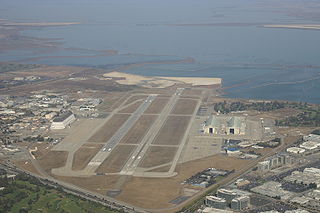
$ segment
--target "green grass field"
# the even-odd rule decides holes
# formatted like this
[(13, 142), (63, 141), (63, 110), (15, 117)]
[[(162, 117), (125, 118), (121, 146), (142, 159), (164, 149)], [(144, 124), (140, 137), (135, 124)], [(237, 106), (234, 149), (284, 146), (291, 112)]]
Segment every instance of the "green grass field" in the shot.
[(1, 186), (4, 186), (6, 188), (0, 192), (0, 212), (10, 212), (14, 213), (29, 212), (35, 212), (62, 213), (66, 212), (75, 213), (84, 213), (88, 212), (97, 213), (110, 213), (117, 212), (97, 203), (83, 199), (56, 189), (52, 187), (46, 186), (40, 183), (35, 179), (29, 177), (23, 176), (19, 176), (13, 181), (7, 181), (3, 179), (1, 181)]

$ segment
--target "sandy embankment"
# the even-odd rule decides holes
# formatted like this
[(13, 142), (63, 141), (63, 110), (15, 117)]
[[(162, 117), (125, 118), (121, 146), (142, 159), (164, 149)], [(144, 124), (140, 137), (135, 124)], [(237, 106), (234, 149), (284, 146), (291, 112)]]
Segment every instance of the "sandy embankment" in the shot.
[(268, 28), (279, 28), (296, 29), (305, 29), (316, 30), (320, 30), (320, 25), (302, 24), (296, 24), (294, 25), (263, 25), (263, 27)]
[(3, 22), (5, 23), (1, 23), (0, 25), (7, 26), (32, 26), (36, 27), (41, 26), (41, 27), (52, 26), (67, 26), (71, 25), (80, 24), (80, 22), (51, 22), (35, 23), (26, 23), (28, 22), (24, 23), (20, 22), (21, 23), (11, 22)]
[(200, 86), (217, 85), (221, 84), (221, 78), (209, 78), (187, 77), (150, 77), (130, 74), (118, 72), (110, 72), (112, 73), (108, 73), (104, 74), (104, 77), (109, 78), (121, 78), (119, 79), (115, 79), (116, 82), (120, 84), (131, 85), (137, 85), (150, 88), (152, 87), (155, 88), (163, 88), (167, 87), (172, 86), (175, 84), (190, 84), (193, 86)]

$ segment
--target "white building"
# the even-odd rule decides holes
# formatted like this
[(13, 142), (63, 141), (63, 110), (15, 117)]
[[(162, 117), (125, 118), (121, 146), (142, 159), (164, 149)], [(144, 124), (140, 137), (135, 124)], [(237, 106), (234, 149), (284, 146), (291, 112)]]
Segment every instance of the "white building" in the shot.
[(71, 111), (67, 111), (54, 119), (51, 125), (50, 129), (55, 130), (63, 129), (65, 128), (73, 122), (75, 121), (75, 117), (73, 113)]
[(246, 121), (244, 117), (236, 116), (228, 117), (230, 116), (216, 115), (211, 115), (206, 121), (205, 126), (204, 124), (203, 129), (204, 133), (211, 134), (218, 134), (237, 135), (245, 135), (246, 123)]
[(311, 141), (309, 141), (302, 143), (300, 146), (300, 147), (308, 150), (312, 150), (318, 148), (320, 145), (320, 143)]
[(297, 154), (301, 154), (305, 152), (305, 149), (297, 147), (291, 147), (286, 150), (286, 151), (290, 153)]

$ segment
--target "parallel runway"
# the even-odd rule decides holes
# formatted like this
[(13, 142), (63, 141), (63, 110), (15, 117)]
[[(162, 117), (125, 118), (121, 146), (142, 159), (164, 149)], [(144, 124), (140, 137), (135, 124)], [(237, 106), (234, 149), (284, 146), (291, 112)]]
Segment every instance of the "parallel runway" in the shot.
[(176, 92), (171, 98), (159, 116), (150, 128), (144, 137), (141, 142), (132, 154), (120, 173), (121, 174), (128, 175), (132, 175), (135, 171), (139, 164), (143, 158), (151, 143), (153, 142), (162, 126), (163, 126), (168, 116), (174, 107), (181, 94), (184, 89), (185, 88), (178, 88)]
[(149, 107), (152, 102), (156, 97), (156, 95), (149, 95), (147, 98), (138, 108), (128, 119), (117, 131), (106, 143), (96, 155), (89, 163), (87, 167), (84, 170), (88, 172), (94, 172), (105, 159), (107, 158), (114, 148), (122, 139), (134, 125), (143, 114), (145, 110)]

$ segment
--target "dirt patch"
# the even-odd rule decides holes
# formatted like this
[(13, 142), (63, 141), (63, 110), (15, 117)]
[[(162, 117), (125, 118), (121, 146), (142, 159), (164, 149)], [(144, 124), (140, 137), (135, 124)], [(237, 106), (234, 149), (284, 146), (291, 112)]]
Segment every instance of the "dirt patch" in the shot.
[(131, 113), (135, 112), (138, 108), (143, 102), (144, 101), (136, 101), (138, 102), (134, 103), (131, 105), (119, 111), (119, 113)]
[(121, 143), (139, 144), (151, 125), (152, 125), (155, 120), (157, 116), (153, 115), (142, 115), (139, 119), (124, 137), (120, 142)]
[(109, 140), (122, 125), (129, 117), (131, 115), (121, 114), (114, 114), (111, 119), (105, 124), (88, 140), (89, 142), (104, 143)]
[(100, 144), (89, 143), (82, 145), (75, 153), (74, 155), (72, 167), (72, 170), (76, 170), (75, 171), (84, 169), (90, 161), (97, 153), (102, 147), (104, 145)]
[(188, 99), (179, 99), (176, 104), (174, 108), (171, 113), (172, 114), (176, 114), (189, 115), (193, 114), (194, 111), (197, 104), (197, 102), (196, 100)]
[(150, 146), (147, 151), (144, 158), (143, 159), (139, 165), (139, 167), (146, 168), (148, 168), (160, 165), (171, 162), (173, 159), (177, 150), (177, 148), (175, 147), (166, 147)]
[(21, 161), (14, 161), (14, 163), (17, 167), (29, 172), (34, 174), (41, 175), (36, 168), (35, 168), (30, 160), (26, 160)]
[(68, 152), (64, 151), (49, 151), (46, 155), (38, 159), (39, 163), (41, 166), (45, 171), (46, 172), (50, 174), (52, 169), (55, 168), (63, 167), (65, 165), (68, 154)]
[(185, 89), (182, 94), (184, 96), (200, 96), (202, 94), (202, 90), (190, 89)]
[(43, 157), (46, 156), (47, 153), (50, 152), (50, 144), (45, 142), (41, 142), (43, 143), (33, 143), (29, 148), (29, 150), (33, 150), (37, 149), (37, 151), (36, 152), (32, 152), (33, 155), (38, 159)]
[(172, 145), (177, 145), (180, 143), (183, 136), (189, 123), (191, 117), (189, 116), (168, 116), (168, 118), (164, 125), (160, 130), (156, 138), (153, 143), (155, 144)]
[(161, 113), (161, 112), (169, 100), (169, 98), (163, 98), (157, 97), (151, 104), (145, 112), (145, 114), (157, 114)]
[(120, 176), (115, 176), (111, 175), (113, 176), (101, 176), (81, 177), (68, 177), (56, 176), (56, 179), (73, 184), (85, 189), (98, 193), (105, 195), (107, 191), (113, 189), (113, 188)]
[(111, 153), (107, 159), (100, 165), (96, 171), (98, 173), (107, 173), (120, 172), (122, 168), (130, 156), (131, 152), (133, 151), (136, 146), (126, 145), (118, 145)]

